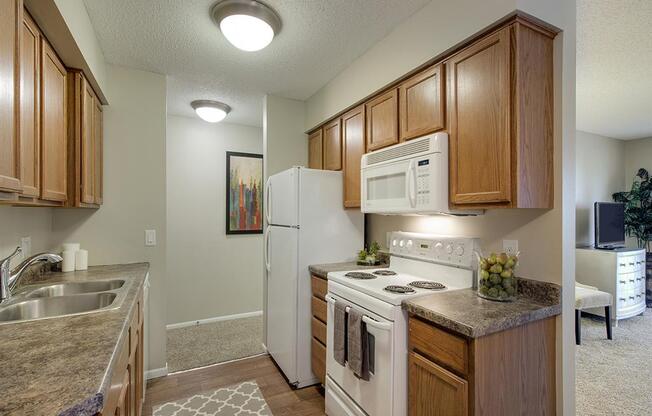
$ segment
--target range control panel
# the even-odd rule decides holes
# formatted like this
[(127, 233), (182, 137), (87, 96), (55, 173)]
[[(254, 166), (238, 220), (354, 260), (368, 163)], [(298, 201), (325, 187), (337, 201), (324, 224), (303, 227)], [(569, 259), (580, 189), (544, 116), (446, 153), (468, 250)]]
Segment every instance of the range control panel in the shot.
[(478, 239), (474, 238), (464, 237), (442, 236), (430, 234), (426, 234), (402, 232), (391, 232), (389, 240), (389, 246), (390, 254), (396, 255), (428, 261), (453, 265), (468, 268), (472, 268), (475, 259), (474, 251), (478, 249)]

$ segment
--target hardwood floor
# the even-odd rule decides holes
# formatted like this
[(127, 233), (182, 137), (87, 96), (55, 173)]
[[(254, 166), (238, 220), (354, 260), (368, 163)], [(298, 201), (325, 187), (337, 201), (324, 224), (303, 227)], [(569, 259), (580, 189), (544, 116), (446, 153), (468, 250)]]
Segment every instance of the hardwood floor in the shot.
[(151, 416), (153, 407), (157, 405), (191, 396), (206, 391), (213, 390), (246, 381), (253, 380), (257, 383), (274, 416), (290, 415), (299, 416), (310, 416), (325, 415), (323, 391), (320, 387), (315, 386), (293, 391), (271, 359), (267, 356), (260, 356), (231, 363), (204, 368), (167, 376), (149, 381), (147, 385), (146, 396), (143, 411), (143, 416)]

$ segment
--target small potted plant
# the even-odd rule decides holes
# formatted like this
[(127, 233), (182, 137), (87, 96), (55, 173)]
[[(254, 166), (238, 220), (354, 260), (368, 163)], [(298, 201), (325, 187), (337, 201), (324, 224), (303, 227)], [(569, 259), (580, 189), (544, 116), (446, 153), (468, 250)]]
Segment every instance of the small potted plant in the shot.
[(377, 265), (381, 263), (380, 255), (379, 250), (380, 252), (380, 245), (375, 241), (370, 244), (368, 249), (366, 248), (358, 252), (358, 256), (357, 263), (359, 265)]

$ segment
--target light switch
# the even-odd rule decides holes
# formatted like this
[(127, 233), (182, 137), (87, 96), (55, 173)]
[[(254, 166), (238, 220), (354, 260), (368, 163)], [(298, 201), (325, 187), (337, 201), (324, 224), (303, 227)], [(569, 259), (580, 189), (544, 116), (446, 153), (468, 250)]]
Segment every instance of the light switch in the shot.
[(156, 246), (156, 230), (145, 230), (145, 246)]

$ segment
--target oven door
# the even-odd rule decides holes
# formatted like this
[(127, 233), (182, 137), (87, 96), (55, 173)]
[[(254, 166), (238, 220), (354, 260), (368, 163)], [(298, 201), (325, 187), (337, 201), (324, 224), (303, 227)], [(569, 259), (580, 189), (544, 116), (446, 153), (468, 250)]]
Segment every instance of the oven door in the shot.
[[(393, 414), (394, 402), (394, 391), (393, 387), (394, 377), (394, 323), (383, 318), (364, 308), (335, 295), (329, 293), (327, 297), (328, 302), (327, 321), (327, 351), (326, 366), (328, 382), (333, 382), (339, 387), (326, 392), (326, 410), (336, 408), (328, 414), (332, 416), (342, 415), (358, 415), (357, 406), (369, 415), (382, 416), (389, 416)], [(335, 361), (333, 355), (334, 323), (333, 323), (335, 299), (344, 301), (349, 307), (355, 308), (365, 314), (363, 320), (366, 324), (369, 339), (370, 369), (370, 380), (366, 381), (357, 378), (348, 366), (342, 366)], [(352, 401), (355, 403), (345, 404)]]
[(400, 161), (382, 164), (363, 168), (361, 176), (361, 194), (362, 202), (361, 211), (367, 213), (405, 213), (416, 209), (416, 159), (407, 159)]

